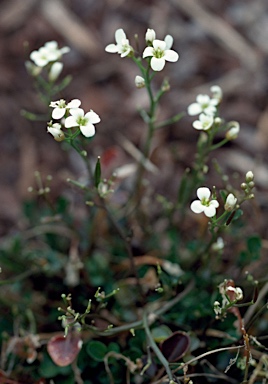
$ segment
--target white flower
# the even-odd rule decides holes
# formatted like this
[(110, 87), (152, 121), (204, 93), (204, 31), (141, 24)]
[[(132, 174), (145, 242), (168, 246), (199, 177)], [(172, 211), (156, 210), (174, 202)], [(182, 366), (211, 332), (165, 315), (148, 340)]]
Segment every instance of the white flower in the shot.
[(135, 84), (137, 88), (141, 88), (145, 87), (145, 79), (142, 77), (138, 75), (135, 78)]
[(61, 119), (65, 114), (67, 109), (72, 109), (79, 108), (80, 104), (81, 106), (81, 102), (79, 99), (75, 99), (71, 100), (67, 105), (66, 102), (64, 99), (59, 99), (61, 100), (55, 101), (50, 103), (50, 107), (54, 108), (53, 112), (52, 113), (52, 118), (55, 119)]
[(148, 28), (145, 35), (145, 41), (148, 42), (152, 43), (154, 39), (155, 40), (156, 38), (156, 34), (154, 30), (152, 29), (150, 29)]
[(62, 71), (63, 67), (63, 64), (60, 62), (57, 62), (53, 63), (50, 69), (48, 76), (49, 81), (53, 82), (57, 80), (59, 76)]
[(61, 58), (62, 54), (69, 52), (69, 47), (64, 47), (60, 49), (58, 48), (58, 44), (55, 40), (50, 42), (46, 42), (44, 46), (35, 51), (31, 52), (30, 57), (33, 62), (39, 67), (43, 67), (47, 65), (48, 63), (59, 60)]
[(80, 129), (82, 134), (87, 137), (91, 137), (94, 136), (95, 132), (95, 127), (96, 126), (92, 125), (100, 122), (100, 118), (95, 112), (91, 110), (85, 114), (83, 109), (79, 108), (74, 108), (76, 109), (70, 109), (70, 115), (72, 116), (67, 117), (65, 121), (65, 127), (68, 128), (79, 126)]
[(213, 124), (214, 120), (213, 116), (209, 115), (206, 115), (203, 113), (199, 115), (199, 120), (194, 121), (192, 124), (193, 127), (198, 130), (203, 130), (205, 131), (210, 129)]
[(61, 129), (61, 125), (59, 123), (55, 123), (51, 125), (48, 125), (47, 130), (50, 134), (52, 134), (55, 140), (61, 142), (59, 141), (63, 141), (65, 138), (64, 132)]
[(222, 311), (220, 304), (220, 303), (219, 301), (215, 301), (213, 305), (213, 308), (216, 315), (216, 319), (218, 316), (219, 315), (220, 315)]
[(235, 207), (237, 202), (237, 198), (231, 193), (227, 196), (226, 201), (224, 207), (225, 210), (228, 211), (232, 211)]
[(236, 295), (235, 296), (234, 300), (242, 300), (243, 298), (243, 292), (241, 288), (240, 287), (236, 287), (228, 286), (226, 289), (226, 293), (228, 292), (232, 292)]
[(204, 212), (204, 214), (208, 217), (212, 217), (216, 214), (216, 210), (219, 206), (219, 204), (217, 200), (210, 200), (211, 193), (208, 187), (202, 187), (197, 189), (197, 195), (199, 199), (200, 200), (196, 200), (191, 203), (191, 210), (195, 213), (200, 213)]
[(189, 105), (188, 110), (188, 114), (192, 116), (195, 115), (202, 113), (202, 112), (208, 115), (215, 115), (216, 111), (217, 111), (216, 107), (219, 103), (217, 99), (211, 98), (207, 95), (201, 94), (197, 96), (196, 101), (196, 102)]
[(110, 44), (106, 46), (105, 51), (111, 53), (117, 53), (121, 55), (121, 57), (125, 57), (129, 55), (129, 53), (133, 51), (133, 49), (130, 45), (125, 33), (123, 29), (117, 29), (115, 33), (115, 38), (116, 44)]
[(234, 121), (230, 122), (229, 121), (228, 127), (230, 127), (230, 128), (226, 133), (226, 135), (225, 135), (228, 140), (232, 140), (236, 139), (240, 130), (240, 126), (238, 122)]
[(151, 63), (150, 62), (151, 68), (155, 71), (160, 71), (164, 68), (166, 60), (167, 61), (172, 62), (176, 62), (179, 58), (179, 57), (178, 53), (172, 50), (171, 50), (167, 47), (167, 43), (164, 41), (155, 39), (152, 43), (153, 47), (146, 47), (143, 53), (143, 58), (149, 57), (152, 56)]
[(213, 99), (217, 99), (219, 103), (222, 99), (223, 93), (221, 88), (217, 85), (213, 85), (210, 89), (211, 93), (212, 91)]

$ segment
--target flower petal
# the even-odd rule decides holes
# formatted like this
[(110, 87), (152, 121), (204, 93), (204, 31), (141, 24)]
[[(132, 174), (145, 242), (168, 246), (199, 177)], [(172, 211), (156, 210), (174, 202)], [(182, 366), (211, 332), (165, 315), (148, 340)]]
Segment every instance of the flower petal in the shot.
[(73, 108), (75, 109), (70, 109), (70, 111), (69, 111), (71, 115), (75, 118), (82, 117), (84, 116), (84, 110), (81, 108)]
[(209, 205), (214, 207), (217, 208), (219, 207), (219, 204), (217, 200), (211, 200), (209, 204)]
[(153, 57), (151, 60), (151, 68), (155, 71), (160, 71), (164, 68), (165, 64), (165, 59), (163, 58), (157, 58)]
[(166, 49), (166, 42), (161, 40), (155, 39), (152, 44), (153, 44), (154, 49), (159, 49), (163, 51)]
[(153, 48), (151, 47), (146, 47), (143, 53), (143, 58), (150, 57), (148, 56), (153, 56)]
[(118, 51), (118, 46), (114, 44), (110, 44), (105, 47), (105, 51), (109, 53), (117, 53)]
[(64, 124), (66, 128), (69, 128), (74, 127), (79, 125), (76, 120), (74, 116), (70, 116), (68, 117), (67, 117)]
[(70, 101), (67, 106), (69, 108), (77, 108), (81, 105), (81, 101), (78, 99), (74, 99)]
[(197, 189), (197, 195), (200, 200), (205, 199), (209, 199), (211, 194), (210, 190), (208, 189), (210, 188), (205, 187), (201, 187)]
[(125, 33), (123, 29), (118, 29), (117, 31), (116, 29), (115, 35), (115, 39), (117, 44), (120, 44), (122, 40), (127, 38)]
[(202, 112), (202, 108), (201, 108), (200, 104), (196, 103), (191, 103), (193, 104), (189, 105), (187, 110), (189, 115), (192, 116), (196, 115)]
[(91, 137), (95, 135), (95, 128), (93, 124), (89, 123), (86, 123), (88, 124), (84, 126), (80, 126), (80, 129), (82, 133), (85, 137)]
[(91, 124), (95, 124), (100, 122), (101, 121), (99, 115), (92, 110), (91, 111), (85, 114), (85, 116), (89, 121)]
[(52, 113), (52, 118), (55, 119), (61, 119), (65, 114), (66, 109), (64, 108), (55, 108)]
[(202, 205), (200, 200), (196, 200), (192, 202), (190, 207), (193, 212), (196, 213), (202, 213), (204, 210), (205, 208), (206, 207)]
[(166, 35), (166, 36), (164, 40), (166, 44), (166, 49), (169, 49), (167, 50), (171, 49), (171, 48), (173, 44), (173, 37), (170, 35)]
[(172, 50), (165, 50), (164, 59), (167, 61), (172, 62), (176, 62), (179, 58), (179, 57), (178, 53)]
[(196, 99), (196, 101), (200, 104), (208, 104), (209, 106), (210, 102), (210, 97), (207, 95), (203, 94), (199, 94)]
[(197, 120), (193, 122), (192, 125), (195, 129), (199, 130), (203, 130), (204, 128), (202, 124), (199, 120)]
[(205, 207), (204, 212), (204, 213), (207, 217), (211, 217), (215, 216), (216, 212), (216, 208), (215, 207), (210, 205), (211, 206)]

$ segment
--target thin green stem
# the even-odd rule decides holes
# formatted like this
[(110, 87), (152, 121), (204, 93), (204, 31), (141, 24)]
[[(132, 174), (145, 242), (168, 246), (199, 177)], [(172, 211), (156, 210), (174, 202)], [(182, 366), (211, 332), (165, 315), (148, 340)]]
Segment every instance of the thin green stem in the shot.
[(164, 356), (158, 347), (153, 338), (149, 327), (148, 322), (146, 311), (144, 311), (143, 318), (143, 324), (144, 328), (149, 344), (164, 367), (170, 381), (174, 379), (173, 378), (172, 372), (169, 366), (169, 363)]

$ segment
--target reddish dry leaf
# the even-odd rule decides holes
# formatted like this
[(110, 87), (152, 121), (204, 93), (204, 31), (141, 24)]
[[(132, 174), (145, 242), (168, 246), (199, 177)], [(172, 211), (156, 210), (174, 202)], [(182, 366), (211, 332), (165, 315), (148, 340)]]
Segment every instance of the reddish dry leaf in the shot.
[(65, 337), (62, 335), (57, 335), (51, 338), (48, 344), (47, 349), (49, 354), (51, 358), (55, 364), (62, 367), (70, 364), (74, 361), (78, 354), (82, 346), (82, 341), (80, 335), (76, 333), (70, 333)]

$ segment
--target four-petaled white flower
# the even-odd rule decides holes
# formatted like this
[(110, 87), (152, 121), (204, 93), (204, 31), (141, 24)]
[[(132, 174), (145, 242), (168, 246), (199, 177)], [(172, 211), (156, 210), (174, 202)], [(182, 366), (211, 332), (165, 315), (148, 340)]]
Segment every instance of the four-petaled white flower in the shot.
[(47, 127), (47, 131), (51, 134), (52, 134), (55, 140), (59, 142), (64, 140), (65, 138), (64, 132), (61, 129), (61, 125), (59, 123), (55, 123), (53, 124), (49, 123), (49, 125)]
[(51, 41), (46, 43), (38, 50), (31, 52), (30, 57), (33, 62), (39, 67), (45, 67), (48, 63), (56, 61), (60, 59), (63, 54), (68, 52), (70, 51), (69, 47), (58, 48), (58, 43), (55, 41)]
[(116, 44), (110, 44), (106, 46), (105, 51), (111, 53), (117, 53), (121, 55), (121, 57), (125, 57), (129, 55), (133, 50), (133, 49), (130, 45), (125, 33), (123, 29), (117, 29), (115, 33), (115, 38)]
[(232, 211), (235, 207), (237, 202), (237, 198), (231, 193), (227, 196), (226, 201), (224, 207), (225, 210), (228, 211)]
[(87, 137), (91, 137), (94, 136), (95, 132), (95, 127), (96, 126), (92, 125), (100, 122), (100, 118), (95, 112), (91, 110), (85, 114), (83, 109), (79, 108), (74, 108), (76, 109), (70, 109), (70, 115), (72, 116), (67, 117), (65, 121), (65, 127), (68, 128), (79, 126), (80, 130), (83, 135)]
[(203, 131), (209, 130), (212, 126), (214, 122), (214, 120), (213, 116), (209, 115), (205, 115), (203, 112), (199, 117), (199, 120), (194, 121), (192, 124), (193, 127), (198, 130), (205, 130)]
[(219, 205), (218, 201), (213, 199), (213, 200), (210, 199), (211, 193), (208, 187), (201, 187), (197, 189), (197, 195), (199, 199), (200, 200), (196, 200), (191, 203), (191, 210), (195, 213), (202, 213), (202, 212), (208, 217), (212, 217), (216, 214), (216, 210), (219, 206)]
[(178, 53), (173, 50), (169, 49), (170, 39), (171, 38), (168, 38), (168, 42), (156, 39), (152, 41), (152, 47), (146, 47), (143, 53), (143, 58), (150, 57), (152, 56), (151, 63), (150, 62), (151, 68), (155, 71), (160, 71), (164, 68), (166, 60), (167, 61), (172, 62), (176, 62), (179, 58), (179, 57)]
[(50, 103), (50, 107), (54, 108), (53, 112), (52, 113), (52, 118), (55, 119), (59, 119), (63, 118), (65, 114), (67, 109), (72, 109), (79, 108), (80, 104), (81, 106), (81, 102), (79, 99), (75, 99), (71, 100), (67, 105), (66, 102), (64, 99), (59, 99), (61, 100), (55, 101)]
[(197, 96), (196, 101), (196, 102), (189, 105), (188, 110), (188, 114), (192, 116), (199, 114), (203, 112), (207, 115), (215, 115), (216, 111), (217, 111), (216, 107), (219, 103), (219, 100), (215, 98), (211, 98), (207, 95), (205, 95), (201, 94)]

